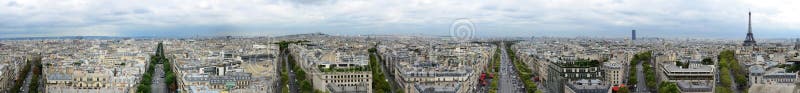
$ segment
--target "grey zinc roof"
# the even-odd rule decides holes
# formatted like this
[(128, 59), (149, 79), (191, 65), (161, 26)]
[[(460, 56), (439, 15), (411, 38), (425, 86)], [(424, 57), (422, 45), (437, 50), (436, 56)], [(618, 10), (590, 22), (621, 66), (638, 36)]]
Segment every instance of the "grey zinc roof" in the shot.
[(753, 65), (755, 66), (751, 66), (749, 69), (750, 73), (764, 73), (765, 71), (765, 70), (762, 66), (758, 65)]
[(702, 65), (698, 64), (692, 64), (687, 68), (682, 68), (675, 65), (675, 63), (669, 63), (665, 65), (664, 65), (666, 70), (670, 72), (712, 72), (714, 68), (711, 66)]
[(72, 75), (67, 74), (63, 73), (54, 73), (46, 75), (47, 80), (71, 80), (73, 79)]

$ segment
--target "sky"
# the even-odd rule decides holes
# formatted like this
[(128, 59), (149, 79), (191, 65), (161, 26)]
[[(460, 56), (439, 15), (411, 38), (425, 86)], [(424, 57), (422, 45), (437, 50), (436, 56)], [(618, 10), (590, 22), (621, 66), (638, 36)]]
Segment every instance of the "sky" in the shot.
[(715, 38), (744, 39), (747, 31), (747, 12), (752, 11), (752, 25), (755, 38), (800, 38), (800, 0), (0, 0), (0, 38), (67, 36), (124, 36), (184, 37), (203, 36), (274, 36), (320, 32), (335, 35), (367, 35), (371, 34), (392, 35), (435, 35), (446, 36), (451, 35), (454, 22), (463, 18), (474, 25), (470, 35), (477, 37), (518, 37), (541, 36), (566, 37), (594, 37), (623, 38), (630, 37), (631, 30), (636, 29), (638, 37), (691, 38)]

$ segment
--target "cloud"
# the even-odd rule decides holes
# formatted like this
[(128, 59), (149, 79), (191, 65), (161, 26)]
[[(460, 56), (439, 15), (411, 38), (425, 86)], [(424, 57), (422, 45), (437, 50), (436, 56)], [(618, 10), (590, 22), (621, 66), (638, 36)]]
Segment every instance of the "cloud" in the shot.
[[(0, 32), (2, 37), (85, 35), (146, 36), (206, 36), (229, 35), (267, 35), (271, 36), (315, 32), (322, 32), (334, 34), (414, 34), (447, 35), (450, 24), (457, 18), (468, 18), (475, 23), (478, 29), (475, 35), (482, 36), (585, 36), (608, 37), (626, 37), (631, 29), (636, 29), (641, 36), (668, 37), (704, 37), (737, 38), (743, 37), (746, 31), (747, 11), (753, 11), (753, 24), (756, 37), (774, 38), (800, 36), (800, 27), (794, 27), (800, 24), (800, 13), (793, 11), (798, 9), (798, 1), (786, 0), (767, 1), (747, 0), (650, 0), (646, 1), (634, 0), (510, 0), (493, 1), (479, 0), (299, 0), (123, 0), (108, 1), (104, 0), (65, 0), (58, 2), (50, 2), (46, 0), (18, 0), (16, 1), (0, 1), (6, 5), (0, 7)], [(75, 31), (86, 31), (79, 34), (67, 34)]]

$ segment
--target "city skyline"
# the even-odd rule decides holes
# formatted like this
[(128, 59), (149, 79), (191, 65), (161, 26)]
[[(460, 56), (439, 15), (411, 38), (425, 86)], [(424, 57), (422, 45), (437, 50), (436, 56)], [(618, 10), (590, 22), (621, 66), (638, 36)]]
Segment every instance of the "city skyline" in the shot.
[(670, 0), (644, 1), (619, 0), (583, 1), (550, 1), (544, 0), (522, 1), (429, 1), (423, 0), (401, 1), (364, 1), (310, 0), (288, 1), (277, 0), (255, 1), (153, 1), (149, 2), (127, 1), (74, 1), (52, 2), (33, 0), (0, 1), (0, 11), (12, 11), (0, 13), (4, 17), (0, 19), (0, 38), (73, 36), (164, 37), (223, 36), (275, 36), (321, 32), (336, 35), (422, 35), (445, 36), (450, 35), (450, 26), (456, 19), (465, 18), (475, 23), (475, 37), (526, 37), (533, 36), (630, 38), (630, 30), (636, 29), (639, 37), (680, 38), (704, 38), (743, 39), (747, 31), (747, 12), (752, 11), (752, 28), (756, 40), (775, 38), (796, 38), (800, 33), (799, 28), (793, 26), (800, 25), (800, 19), (794, 17), (800, 14), (791, 10), (798, 10), (797, 1), (757, 1), (753, 0), (729, 1), (674, 1)]
[(111, 1), (99, 0), (0, 0), (0, 92), (5, 93), (800, 93), (800, 26), (799, 0), (760, 1), (756, 0), (482, 0), (115, 0)]

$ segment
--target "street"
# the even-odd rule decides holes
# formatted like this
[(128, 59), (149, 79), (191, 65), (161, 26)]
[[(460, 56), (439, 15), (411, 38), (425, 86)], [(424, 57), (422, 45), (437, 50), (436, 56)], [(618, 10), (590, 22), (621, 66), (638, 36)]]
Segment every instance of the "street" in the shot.
[(646, 86), (645, 81), (646, 83), (645, 78), (645, 76), (643, 72), (643, 68), (642, 63), (643, 65), (644, 61), (640, 62), (637, 63), (640, 63), (636, 65), (637, 69), (636, 75), (638, 82), (636, 85), (636, 90), (634, 90), (638, 93), (644, 92), (645, 93), (649, 92), (648, 88)]
[[(391, 89), (390, 87), (390, 91), (397, 91), (398, 88), (399, 90), (399, 86), (395, 81), (394, 76), (389, 72), (387, 67), (391, 67), (392, 66), (387, 66), (387, 64), (383, 64), (382, 60), (379, 56), (378, 59), (379, 62), (377, 62), (381, 68), (381, 70), (384, 74), (385, 80), (386, 78), (389, 83), (390, 83)], [(377, 53), (371, 53), (374, 55), (380, 55)]]
[(499, 47), (500, 47), (501, 55), (499, 77), (499, 81), (501, 82), (498, 82), (499, 93), (525, 93), (525, 91), (520, 79), (519, 78), (514, 68), (514, 66), (510, 59), (509, 60), (508, 54), (506, 51), (505, 44), (501, 43)]
[(296, 81), (297, 81), (295, 76), (296, 76), (293, 69), (294, 69), (288, 62), (289, 58), (287, 57), (292, 55), (288, 55), (288, 50), (285, 50), (284, 53), (281, 54), (283, 55), (282, 58), (285, 63), (284, 68), (284, 69), (288, 69), (289, 72), (287, 74), (289, 78), (288, 83), (288, 88), (290, 89), (290, 93), (297, 93), (299, 92), (299, 88)]
[(26, 77), (25, 76), (25, 80), (22, 87), (21, 86), (21, 91), (19, 92), (23, 93), (27, 93), (29, 91), (29, 87), (31, 82), (32, 76), (34, 74), (32, 70), (27, 72), (28, 73)]
[[(734, 92), (735, 93), (741, 93), (741, 92), (738, 88), (738, 86), (736, 82), (731, 82), (731, 86), (730, 90), (731, 88)], [(730, 77), (722, 77), (725, 78), (730, 78), (731, 81), (732, 79), (732, 81), (736, 79), (734, 76), (736, 74), (732, 72), (734, 71), (729, 71), (729, 75), (728, 76)]]
[(152, 93), (167, 93), (166, 88), (166, 86), (163, 80), (165, 79), (161, 77), (164, 77), (163, 64), (156, 64), (153, 75), (152, 83), (153, 81), (151, 88)]

